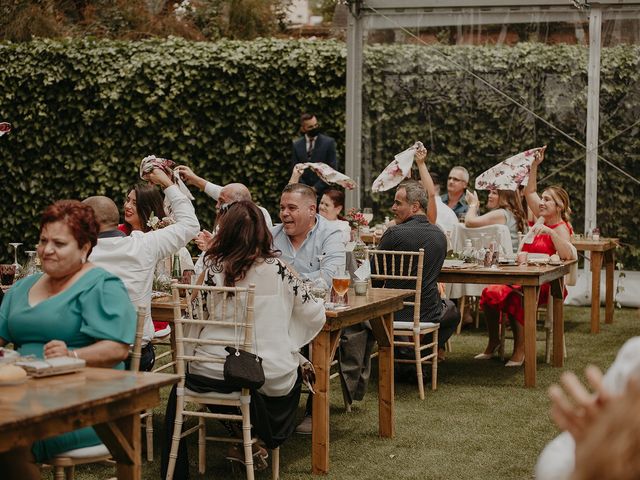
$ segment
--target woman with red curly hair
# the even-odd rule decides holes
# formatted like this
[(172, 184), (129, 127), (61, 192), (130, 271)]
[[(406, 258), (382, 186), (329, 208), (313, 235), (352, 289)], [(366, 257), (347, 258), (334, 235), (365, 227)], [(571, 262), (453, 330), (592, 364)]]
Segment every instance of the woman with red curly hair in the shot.
[[(85, 360), (89, 367), (122, 368), (135, 334), (136, 314), (122, 280), (86, 260), (97, 242), (98, 228), (92, 207), (73, 200), (61, 200), (46, 208), (41, 218), (39, 243), (37, 249), (43, 272), (26, 277), (17, 282), (7, 293), (0, 309), (0, 346), (12, 343), (22, 355), (34, 355), (39, 358), (72, 357)], [(0, 454), (0, 471), (7, 478), (38, 479), (40, 475), (37, 465), (65, 451), (101, 444), (100, 440), (93, 428), (89, 427), (35, 442), (31, 448), (21, 448)]]

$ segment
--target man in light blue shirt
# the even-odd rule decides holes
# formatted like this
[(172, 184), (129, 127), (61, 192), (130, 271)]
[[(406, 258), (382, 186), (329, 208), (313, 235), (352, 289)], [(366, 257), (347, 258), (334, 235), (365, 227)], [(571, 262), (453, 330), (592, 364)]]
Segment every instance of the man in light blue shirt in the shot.
[(340, 267), (345, 268), (345, 253), (340, 231), (316, 212), (316, 194), (314, 189), (304, 184), (296, 183), (287, 185), (281, 194), (280, 209), (280, 218), (282, 222), (271, 229), (274, 247), (282, 252), (281, 258), (291, 265), (303, 278), (313, 280), (322, 277), (329, 287), (333, 277)]
[[(340, 230), (326, 221), (323, 217), (316, 213), (316, 190), (309, 186), (299, 183), (287, 184), (282, 193), (280, 203), (280, 214), (281, 224), (274, 226), (271, 230), (274, 248), (282, 252), (281, 258), (294, 268), (303, 279), (314, 280), (321, 277), (330, 287), (334, 275), (340, 267), (345, 268), (345, 253)], [(311, 417), (312, 405), (312, 396), (310, 395), (307, 402), (305, 416), (302, 422), (296, 429), (296, 433), (311, 434), (312, 421)], [(308, 356), (308, 352), (303, 350), (303, 355)]]

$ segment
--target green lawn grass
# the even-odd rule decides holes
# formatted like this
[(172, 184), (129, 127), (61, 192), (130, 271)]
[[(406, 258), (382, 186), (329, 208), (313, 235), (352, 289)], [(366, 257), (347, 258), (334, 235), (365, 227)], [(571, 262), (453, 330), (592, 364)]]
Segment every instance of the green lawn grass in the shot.
[[(427, 390), (425, 400), (419, 401), (416, 383), (396, 381), (396, 436), (392, 439), (382, 439), (377, 436), (377, 382), (372, 381), (364, 401), (355, 403), (351, 413), (345, 413), (337, 379), (332, 382), (330, 468), (327, 479), (369, 480), (375, 478), (404, 479), (476, 479), (480, 480), (533, 478), (533, 469), (537, 456), (545, 444), (557, 434), (548, 414), (549, 406), (546, 390), (566, 368), (582, 374), (586, 364), (593, 363), (606, 370), (625, 340), (640, 333), (638, 309), (616, 310), (614, 325), (603, 325), (598, 335), (589, 334), (590, 309), (585, 307), (565, 307), (565, 325), (568, 354), (563, 370), (544, 364), (544, 342), (538, 342), (538, 364), (537, 387), (524, 389), (523, 368), (506, 368), (498, 361), (473, 361), (473, 355), (484, 350), (487, 336), (483, 330), (470, 330), (452, 338), (453, 350), (439, 367), (439, 381), (437, 391)], [(281, 447), (281, 478), (286, 479), (311, 479), (310, 466), (311, 436), (294, 435)], [(223, 457), (223, 445), (208, 444), (207, 472), (203, 477), (197, 474), (195, 448), (191, 447), (190, 454), (192, 478), (245, 478), (242, 471), (233, 473)], [(155, 459), (153, 463), (143, 462), (143, 479), (159, 479), (160, 434), (164, 415), (163, 406), (155, 409)], [(104, 479), (113, 475), (113, 468), (106, 466), (83, 466), (76, 469), (76, 479)], [(256, 474), (258, 479), (270, 479), (270, 470)], [(507, 351), (512, 347), (508, 340)]]

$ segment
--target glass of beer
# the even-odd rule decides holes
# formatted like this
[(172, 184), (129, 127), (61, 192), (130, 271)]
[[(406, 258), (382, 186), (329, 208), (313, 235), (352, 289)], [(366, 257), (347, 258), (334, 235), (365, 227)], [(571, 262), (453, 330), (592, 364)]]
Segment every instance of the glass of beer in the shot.
[(0, 283), (4, 286), (9, 286), (13, 284), (14, 279), (16, 272), (16, 266), (13, 264), (0, 264)]
[(350, 278), (349, 274), (345, 272), (343, 268), (340, 268), (337, 273), (333, 276), (332, 281), (332, 286), (334, 290), (338, 296), (337, 305), (339, 307), (343, 307), (347, 306), (345, 299), (345, 295), (349, 288), (350, 282)]

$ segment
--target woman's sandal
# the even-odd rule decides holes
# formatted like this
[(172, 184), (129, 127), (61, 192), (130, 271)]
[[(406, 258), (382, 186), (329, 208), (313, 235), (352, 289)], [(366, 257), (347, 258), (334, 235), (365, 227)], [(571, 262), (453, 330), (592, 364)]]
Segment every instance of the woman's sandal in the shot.
[[(252, 445), (253, 457), (253, 463), (254, 471), (261, 471), (269, 467), (267, 461), (268, 457), (268, 451), (264, 448), (254, 444)], [(231, 462), (241, 463), (244, 466), (246, 466), (244, 452), (244, 448), (233, 445), (228, 448), (225, 458)]]

